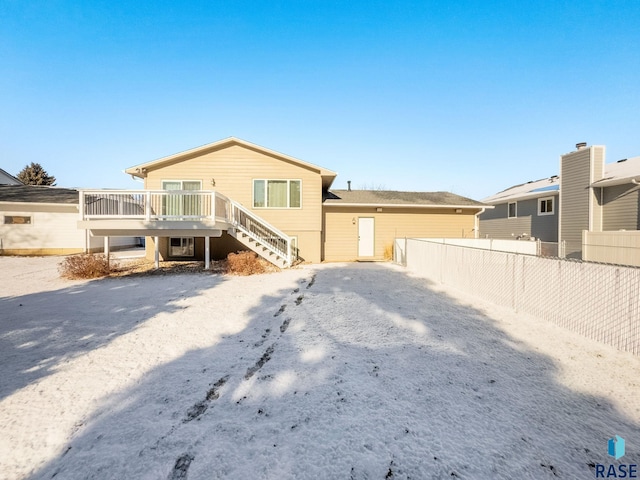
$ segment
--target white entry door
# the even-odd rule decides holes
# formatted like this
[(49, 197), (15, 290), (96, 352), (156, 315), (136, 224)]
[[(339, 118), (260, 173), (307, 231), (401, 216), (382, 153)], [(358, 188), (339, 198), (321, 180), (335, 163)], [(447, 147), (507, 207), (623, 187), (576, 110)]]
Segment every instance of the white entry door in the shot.
[(374, 257), (374, 218), (366, 217), (360, 217), (358, 220), (358, 257)]

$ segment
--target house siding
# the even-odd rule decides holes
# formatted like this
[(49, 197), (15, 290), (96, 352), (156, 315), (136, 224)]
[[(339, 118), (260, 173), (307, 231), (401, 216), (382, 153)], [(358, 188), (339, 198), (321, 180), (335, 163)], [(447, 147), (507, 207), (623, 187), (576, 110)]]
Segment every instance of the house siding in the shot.
[(479, 237), (483, 238), (512, 239), (523, 234), (529, 235), (546, 242), (557, 242), (558, 236), (558, 207), (557, 203), (558, 197), (554, 195), (554, 215), (538, 215), (538, 198), (517, 201), (517, 218), (508, 218), (507, 203), (495, 205), (494, 209), (487, 210), (480, 216)]
[[(73, 204), (37, 204), (25, 202), (0, 202), (0, 255), (64, 255), (84, 252), (86, 248), (93, 251), (102, 251), (104, 246), (104, 239), (100, 237), (88, 237), (86, 231), (77, 228), (78, 216), (78, 206)], [(15, 216), (31, 216), (31, 223), (23, 225), (4, 224), (4, 215)], [(111, 246), (133, 246), (136, 242), (133, 237), (111, 239)]]
[[(298, 236), (299, 247), (302, 257), (312, 262), (320, 262), (320, 240), (322, 224), (322, 179), (319, 171), (279, 158), (238, 145), (232, 145), (187, 159), (181, 158), (170, 164), (149, 171), (145, 180), (145, 189), (162, 190), (162, 180), (198, 180), (202, 182), (202, 188), (215, 190), (238, 202), (288, 235)], [(297, 209), (253, 208), (253, 179), (282, 179), (301, 180), (302, 196), (302, 207)], [(215, 187), (210, 184), (215, 179)]]
[(363, 217), (374, 218), (374, 260), (383, 260), (385, 247), (393, 245), (394, 239), (400, 237), (415, 237), (419, 238), (440, 237), (459, 238), (463, 237), (474, 238), (475, 213), (480, 209), (463, 209), (463, 213), (457, 215), (451, 208), (435, 209), (401, 208), (386, 208), (382, 206), (383, 212), (377, 212), (375, 207), (344, 207), (324, 206), (324, 225), (323, 252), (325, 261), (350, 261), (358, 259), (358, 218)]
[(21, 183), (11, 176), (0, 170), (0, 185), (21, 185)]
[(582, 230), (589, 230), (589, 209), (591, 197), (590, 187), (591, 179), (591, 171), (590, 167), (591, 157), (591, 148), (585, 148), (562, 156), (560, 164), (560, 176), (562, 183), (560, 194), (560, 240), (566, 242), (566, 256), (572, 258), (581, 258), (582, 252)]
[[(589, 188), (589, 206), (591, 214), (591, 220), (589, 230), (598, 232), (603, 230), (603, 214), (601, 194), (601, 189), (597, 188)], [(591, 146), (591, 174), (590, 183), (597, 181), (602, 179), (604, 174), (605, 150), (603, 146)]]
[(640, 230), (640, 186), (629, 184), (603, 188), (602, 198), (603, 206), (603, 231), (626, 230)]

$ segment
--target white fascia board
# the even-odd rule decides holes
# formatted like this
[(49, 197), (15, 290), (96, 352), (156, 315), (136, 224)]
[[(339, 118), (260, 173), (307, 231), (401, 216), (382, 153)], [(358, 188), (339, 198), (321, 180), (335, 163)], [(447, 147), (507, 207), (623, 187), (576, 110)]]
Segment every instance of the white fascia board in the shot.
[(0, 206), (6, 205), (9, 206), (17, 205), (40, 206), (73, 206), (78, 207), (79, 203), (66, 203), (44, 202), (20, 202), (0, 201)]
[(362, 207), (385, 208), (431, 208), (435, 209), (448, 208), (472, 209), (493, 208), (495, 206), (487, 205), (431, 205), (409, 204), (385, 204), (363, 203), (326, 203), (325, 201), (324, 206), (347, 207)]

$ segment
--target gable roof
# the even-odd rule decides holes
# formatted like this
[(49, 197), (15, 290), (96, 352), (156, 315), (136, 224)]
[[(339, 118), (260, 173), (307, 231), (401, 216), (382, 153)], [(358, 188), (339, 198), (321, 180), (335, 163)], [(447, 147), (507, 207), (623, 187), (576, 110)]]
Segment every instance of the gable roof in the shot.
[[(493, 205), (512, 201), (529, 199), (555, 195), (559, 195), (560, 185), (560, 180), (559, 176), (553, 176), (548, 178), (529, 182), (522, 184), (516, 185), (483, 199), (482, 201)], [(604, 165), (604, 174), (602, 179), (592, 183), (590, 187), (606, 187), (640, 182), (640, 156), (622, 160)]]
[(605, 164), (604, 178), (595, 182), (590, 186), (597, 187), (602, 187), (618, 185), (629, 183), (634, 183), (634, 181), (640, 181), (640, 156), (621, 160), (610, 164)]
[(325, 195), (324, 201), (324, 205), (337, 206), (376, 206), (399, 207), (421, 207), (425, 208), (450, 207), (487, 207), (484, 204), (471, 199), (447, 192), (413, 192), (378, 190), (332, 190)]
[(532, 181), (522, 184), (516, 185), (483, 199), (482, 202), (494, 205), (511, 201), (520, 200), (558, 195), (560, 186), (559, 176), (553, 176), (548, 178)]
[(237, 145), (311, 170), (316, 172), (321, 175), (323, 187), (327, 190), (337, 175), (336, 172), (266, 148), (235, 137), (229, 137), (218, 141), (165, 157), (152, 161), (133, 166), (125, 170), (125, 173), (144, 179), (147, 170), (160, 168), (167, 164), (174, 163), (200, 156), (206, 153), (226, 148), (230, 146)]
[(4, 170), (0, 168), (0, 185), (22, 185), (23, 183), (16, 177), (10, 174)]
[(64, 204), (79, 204), (79, 194), (77, 190), (73, 189), (45, 186), (21, 185), (0, 185), (0, 202), (35, 203)]

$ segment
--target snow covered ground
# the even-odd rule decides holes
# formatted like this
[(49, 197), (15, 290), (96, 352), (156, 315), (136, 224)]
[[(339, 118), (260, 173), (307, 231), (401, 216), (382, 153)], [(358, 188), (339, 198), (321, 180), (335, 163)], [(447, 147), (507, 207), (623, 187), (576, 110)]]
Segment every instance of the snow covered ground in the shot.
[(234, 277), (206, 274), (137, 277), (73, 282), (57, 278), (56, 258), (0, 258), (0, 479), (209, 479), (213, 478), (408, 479), (594, 478), (594, 464), (620, 463), (607, 456), (607, 439), (617, 434), (627, 440), (625, 463), (640, 463), (640, 359), (549, 324), (504, 310), (405, 273), (402, 268), (387, 264), (338, 264), (316, 265), (262, 276)]

